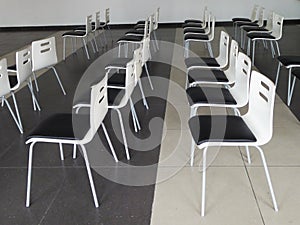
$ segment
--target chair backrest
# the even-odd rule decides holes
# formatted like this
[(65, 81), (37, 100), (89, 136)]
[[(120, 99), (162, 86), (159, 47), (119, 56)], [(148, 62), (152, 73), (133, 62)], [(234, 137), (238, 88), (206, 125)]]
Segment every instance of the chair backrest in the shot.
[(100, 17), (100, 11), (97, 11), (95, 14), (95, 25), (93, 31), (95, 31), (99, 29), (101, 20)]
[(272, 31), (273, 27), (273, 23), (274, 13), (275, 12), (271, 11), (270, 12), (267, 19), (266, 27), (265, 28), (270, 31)]
[(143, 48), (142, 46), (140, 47), (134, 51), (134, 58), (133, 56), (134, 62), (134, 71), (136, 78), (136, 83), (140, 78), (142, 74), (143, 68), (144, 63), (143, 65)]
[(32, 42), (32, 71), (37, 71), (44, 68), (54, 65), (58, 62), (57, 56), (56, 49), (55, 37), (50, 37), (52, 38), (49, 38)]
[(149, 17), (145, 20), (144, 33), (143, 39), (144, 37), (144, 39), (149, 36), (151, 31), (149, 30), (152, 29), (152, 24), (153, 26), (152, 22), (152, 18), (151, 16)]
[(86, 17), (86, 22), (85, 29), (86, 27), (85, 32), (86, 30), (86, 35), (92, 32), (92, 15), (90, 15)]
[(107, 74), (100, 82), (95, 85), (94, 84), (91, 88), (90, 106), (90, 129), (81, 141), (81, 144), (85, 144), (91, 141), (99, 128), (99, 127), (103, 121), (107, 113), (108, 109), (107, 87)]
[(158, 7), (155, 13), (154, 18), (154, 25), (153, 30), (157, 30), (158, 29), (158, 25), (160, 13), (160, 7)]
[(228, 63), (228, 56), (230, 44), (229, 45), (230, 38), (227, 32), (221, 31), (220, 35), (219, 50), (219, 54), (217, 58), (216, 59), (222, 67), (225, 67)]
[[(134, 59), (129, 62), (127, 63), (126, 68), (125, 88), (125, 95), (127, 100), (129, 99), (136, 85), (137, 81), (137, 77), (135, 73), (135, 59)], [(134, 58), (135, 58), (136, 53), (136, 49), (134, 52)], [(126, 104), (127, 102), (128, 101), (123, 102)]]
[(31, 52), (31, 48), (29, 47), (17, 52), (16, 53), (16, 68), (17, 72), (18, 86), (29, 78), (32, 74)]
[(262, 27), (264, 24), (264, 14), (265, 8), (264, 7), (260, 7), (259, 11), (258, 12), (258, 22), (257, 23), (259, 27)]
[(210, 31), (208, 35), (209, 40), (207, 41), (212, 41), (214, 39), (215, 31), (215, 17), (210, 14), (209, 19), (210, 23), (209, 21), (210, 27)]
[(106, 8), (105, 13), (105, 24), (108, 24), (110, 21), (110, 8)]
[(284, 17), (281, 16), (275, 13), (274, 14), (273, 23), (272, 32), (272, 36), (274, 36), (276, 40), (279, 40), (282, 36), (283, 23)]
[(4, 58), (0, 60), (0, 97), (4, 96), (9, 93), (10, 93), (11, 89), (10, 90), (10, 85), (8, 76), (7, 67), (7, 62), (6, 58)]
[(230, 92), (235, 99), (237, 103), (238, 106), (241, 107), (247, 104), (249, 99), (249, 88), (251, 72), (251, 61), (249, 57), (243, 53), (239, 51), (236, 64), (235, 75), (235, 82), (234, 87), (230, 88)]
[(239, 49), (238, 42), (232, 39), (230, 48), (229, 57), (229, 66), (225, 72), (227, 78), (230, 83), (236, 82), (235, 81), (235, 74), (236, 66), (238, 55)]
[(271, 140), (273, 132), (273, 114), (275, 98), (275, 86), (273, 82), (268, 78), (262, 74), (256, 71), (252, 71), (251, 77), (249, 99), (249, 105), (248, 112), (242, 117), (255, 136), (257, 140), (257, 145), (263, 145), (267, 143)]
[(258, 8), (259, 10), (259, 5), (255, 4), (252, 10), (250, 19), (251, 21), (255, 21), (257, 16)]
[(203, 29), (208, 27), (209, 25), (209, 20), (208, 22), (209, 18), (209, 12), (207, 6), (205, 6), (204, 9), (203, 14), (202, 27)]
[(142, 42), (142, 65), (143, 67), (145, 63), (149, 60), (151, 56), (150, 49), (150, 37), (147, 37), (143, 39)]

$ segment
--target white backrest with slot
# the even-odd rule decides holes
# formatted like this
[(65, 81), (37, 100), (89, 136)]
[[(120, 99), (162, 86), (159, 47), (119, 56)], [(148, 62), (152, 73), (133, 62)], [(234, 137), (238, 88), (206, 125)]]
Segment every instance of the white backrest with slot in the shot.
[(92, 15), (90, 15), (86, 17), (86, 34), (89, 34), (92, 30)]
[(227, 32), (221, 31), (220, 35), (219, 50), (219, 54), (217, 58), (216, 59), (222, 67), (224, 65), (225, 67), (228, 63), (228, 55), (230, 46), (229, 44), (230, 38)]
[(210, 14), (209, 18), (210, 22), (209, 25), (210, 23), (210, 31), (208, 35), (209, 37), (209, 41), (212, 41), (214, 39), (215, 31), (215, 17)]
[(274, 36), (277, 40), (281, 38), (282, 36), (283, 23), (284, 17), (281, 16), (275, 13), (274, 14), (273, 23), (272, 32), (272, 36)]
[(7, 62), (6, 58), (4, 58), (0, 60), (0, 97), (4, 96), (9, 93), (10, 93), (10, 85), (8, 76), (7, 67)]
[(100, 26), (100, 21), (101, 23), (100, 18), (100, 11), (97, 11), (95, 14), (95, 25), (94, 30), (97, 30)]
[(154, 30), (158, 29), (159, 15), (160, 17), (159, 13), (160, 15), (160, 7), (158, 7), (155, 13), (154, 24), (153, 30)]
[(239, 48), (237, 41), (236, 41), (232, 39), (230, 48), (229, 59), (229, 66), (227, 70), (225, 71), (227, 79), (228, 79), (230, 83), (236, 82), (235, 81), (235, 73), (237, 60), (238, 56)]
[(256, 71), (252, 71), (250, 86), (249, 101), (249, 108), (247, 113), (243, 117), (244, 121), (246, 122), (248, 126), (254, 134), (257, 140), (257, 145), (263, 145), (269, 142), (272, 137), (273, 131), (273, 116), (275, 97), (275, 86), (273, 82), (268, 78), (264, 75)]
[(257, 12), (259, 8), (259, 5), (255, 4), (252, 10), (251, 17), (250, 16), (251, 21), (255, 21), (257, 16)]
[(107, 25), (110, 21), (110, 8), (107, 8), (105, 11), (105, 22)]
[(273, 29), (273, 23), (274, 13), (275, 12), (271, 11), (270, 12), (267, 19), (267, 23), (265, 28), (270, 31)]
[(19, 85), (28, 79), (32, 74), (31, 52), (31, 48), (29, 47), (17, 52), (16, 53), (16, 64), (18, 83)]
[(148, 38), (144, 38), (142, 41), (142, 65), (143, 67), (145, 63), (149, 60), (151, 56), (150, 47), (150, 37), (146, 37)]
[(58, 62), (57, 57), (56, 48), (55, 37), (51, 37), (49, 38), (32, 42), (32, 71), (37, 71), (44, 68), (54, 65)]

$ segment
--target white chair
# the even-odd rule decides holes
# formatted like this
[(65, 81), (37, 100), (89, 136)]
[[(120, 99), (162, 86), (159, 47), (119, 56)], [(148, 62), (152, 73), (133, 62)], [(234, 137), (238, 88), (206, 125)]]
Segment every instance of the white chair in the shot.
[[(187, 95), (189, 103), (191, 109), (190, 113), (190, 117), (195, 116), (199, 107), (216, 107), (229, 108), (234, 110), (235, 114), (240, 116), (239, 108), (244, 107), (248, 103), (249, 95), (249, 88), (251, 69), (251, 62), (250, 58), (243, 53), (239, 52), (236, 66), (234, 71), (236, 80), (233, 86), (229, 88), (209, 87), (191, 87), (186, 90)], [(191, 151), (191, 166), (193, 166), (194, 156), (195, 144), (196, 143), (192, 142)], [(249, 161), (249, 155), (247, 153)], [(248, 153), (248, 148), (246, 152)]]
[[(210, 18), (208, 10), (206, 9), (204, 12), (204, 17), (202, 22), (190, 22), (184, 23), (183, 28), (184, 34), (187, 33), (203, 33), (207, 34), (211, 31), (209, 30), (210, 26)], [(189, 21), (193, 21), (191, 20), (186, 20)]]
[(190, 57), (185, 59), (185, 64), (187, 68), (187, 75), (191, 70), (200, 69), (216, 69), (220, 70), (225, 68), (228, 64), (229, 41), (230, 41), (229, 35), (225, 32), (221, 31), (220, 35), (219, 50), (219, 54), (216, 58), (210, 57)]
[(201, 115), (193, 117), (189, 120), (189, 125), (192, 136), (198, 148), (203, 150), (202, 173), (202, 191), (201, 216), (205, 216), (205, 199), (206, 173), (207, 167), (206, 158), (209, 147), (218, 146), (251, 146), (256, 148), (259, 152), (261, 156), (275, 211), (279, 211), (277, 205), (271, 181), (269, 173), (263, 151), (259, 146), (266, 144), (271, 140), (273, 132), (273, 113), (275, 97), (275, 85), (265, 76), (255, 71), (253, 71), (251, 75), (249, 99), (249, 110), (244, 116), (226, 115)]
[(252, 62), (254, 66), (255, 51), (255, 47), (256, 41), (260, 41), (258, 40), (265, 41), (269, 41), (271, 45), (272, 55), (274, 59), (275, 55), (275, 51), (273, 47), (273, 42), (275, 42), (278, 56), (280, 55), (280, 51), (278, 43), (278, 40), (280, 40), (282, 36), (283, 23), (284, 17), (281, 16), (277, 14), (274, 14), (272, 33), (253, 32), (249, 32), (247, 35), (247, 36), (249, 39), (248, 43), (248, 47), (247, 52), (251, 53), (250, 52), (251, 44), (252, 42)]
[(203, 18), (202, 20), (196, 19), (186, 19), (184, 22), (184, 27), (186, 24), (190, 24), (190, 25), (194, 24), (198, 26), (198, 25), (202, 25), (202, 28), (205, 28), (206, 24), (206, 17), (208, 10), (206, 5), (203, 10)]
[(232, 40), (231, 43), (230, 47), (229, 60), (229, 65), (227, 69), (225, 71), (217, 69), (208, 70), (202, 69), (198, 69), (190, 70), (187, 75), (186, 84), (186, 88), (193, 86), (200, 85), (221, 85), (226, 87), (230, 87), (230, 85), (234, 84), (235, 80), (236, 61), (237, 61), (238, 54), (239, 48), (238, 43), (234, 40)]
[(9, 73), (13, 73), (16, 75), (9, 75), (9, 79), (11, 88), (12, 89), (10, 90), (14, 92), (21, 88), (21, 84), (25, 83), (28, 87), (32, 97), (33, 108), (35, 112), (36, 111), (36, 107), (40, 112), (40, 107), (37, 100), (35, 95), (34, 92), (32, 84), (32, 67), (31, 48), (29, 47), (22, 50), (16, 52), (16, 65), (7, 68)]
[(189, 56), (190, 43), (193, 42), (201, 42), (205, 44), (207, 44), (209, 55), (210, 53), (210, 57), (214, 57), (211, 45), (211, 43), (214, 39), (215, 31), (215, 17), (214, 17), (211, 15), (209, 15), (208, 22), (209, 29), (209, 33), (208, 34), (194, 33), (188, 33), (184, 34), (184, 47), (185, 49), (184, 54), (185, 58), (188, 58)]
[[(56, 70), (54, 66), (56, 65), (58, 61), (56, 49), (55, 37), (50, 37), (52, 38), (47, 38), (45, 39), (32, 42), (32, 71), (35, 77), (35, 72), (39, 71), (39, 70), (47, 68), (51, 68), (53, 71), (56, 77), (62, 91), (65, 96), (66, 94), (64, 88)], [(37, 82), (36, 78), (35, 78), (37, 90), (38, 90)]]
[[(22, 132), (23, 134), (23, 128), (21, 120), (19, 113), (17, 102), (13, 91), (11, 89), (8, 75), (7, 68), (7, 61), (4, 57), (4, 59), (0, 60), (0, 95), (2, 103), (2, 107), (4, 106), (4, 102), (6, 104), (21, 134)], [(16, 114), (14, 113), (8, 101), (7, 102), (7, 98), (10, 93), (11, 95), (14, 103)]]
[(30, 144), (29, 151), (27, 184), (26, 207), (30, 207), (30, 200), (31, 178), (32, 172), (33, 150), (34, 145), (39, 142), (48, 143), (59, 143), (61, 160), (64, 160), (62, 144), (69, 144), (74, 146), (73, 158), (76, 158), (76, 146), (80, 146), (82, 151), (87, 171), (91, 189), (96, 209), (99, 205), (95, 188), (88, 157), (85, 145), (92, 141), (94, 136), (101, 125), (106, 137), (115, 160), (117, 162), (118, 160), (104, 125), (103, 120), (108, 110), (107, 83), (106, 85), (107, 80), (106, 75), (100, 82), (92, 87), (91, 90), (90, 111), (89, 120), (87, 120), (87, 127), (82, 126), (83, 132), (82, 136), (77, 134), (73, 131), (73, 121), (77, 121), (82, 122), (86, 116), (84, 115), (60, 114), (55, 114), (40, 123), (27, 138), (26, 144)]
[[(78, 38), (82, 39), (83, 45), (88, 59), (90, 59), (90, 57), (87, 46), (88, 41), (88, 37), (89, 35), (92, 31), (92, 15), (90, 15), (86, 17), (85, 26), (85, 31), (81, 30), (76, 30), (67, 32), (62, 35), (63, 39), (63, 60), (65, 60), (66, 56), (66, 39), (71, 38), (72, 42), (73, 42), (73, 52), (75, 51), (76, 39)], [(75, 41), (74, 43), (73, 41), (74, 39)]]
[[(112, 42), (113, 42), (113, 39), (112, 32), (109, 25), (110, 21), (110, 8), (106, 8), (105, 13), (105, 20), (102, 22), (100, 22), (100, 29), (107, 30), (111, 33), (110, 34)], [(105, 33), (104, 31), (104, 36), (106, 44), (107, 44), (107, 38), (105, 34)]]
[[(296, 78), (299, 78), (300, 58), (300, 56), (284, 55), (282, 55), (278, 57), (278, 66), (276, 78), (275, 85), (277, 88), (280, 72), (281, 65), (282, 66), (289, 70), (288, 80), (287, 97), (287, 105), (290, 106), (291, 101), (293, 94)], [(293, 81), (292, 79), (293, 76)]]

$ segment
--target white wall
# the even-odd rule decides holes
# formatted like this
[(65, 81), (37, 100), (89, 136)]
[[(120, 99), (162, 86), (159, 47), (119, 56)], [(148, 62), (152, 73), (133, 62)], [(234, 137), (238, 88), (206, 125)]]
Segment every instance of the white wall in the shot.
[(247, 0), (146, 0), (70, 0), (3, 0), (6, 4), (2, 4), (0, 16), (0, 27), (19, 26), (63, 25), (71, 25), (82, 24), (86, 15), (91, 14), (98, 10), (104, 11), (106, 7), (111, 7), (111, 23), (134, 23), (136, 20), (144, 18), (159, 6), (161, 7), (161, 22), (182, 22), (185, 18), (196, 17), (201, 17), (204, 5), (208, 6), (209, 10), (215, 14), (218, 21), (229, 21), (232, 17), (239, 16), (245, 16), (249, 17), (253, 4), (257, 3), (263, 6), (268, 10), (273, 10), (282, 15), (287, 19), (300, 19), (300, 0), (263, 0), (259, 1)]

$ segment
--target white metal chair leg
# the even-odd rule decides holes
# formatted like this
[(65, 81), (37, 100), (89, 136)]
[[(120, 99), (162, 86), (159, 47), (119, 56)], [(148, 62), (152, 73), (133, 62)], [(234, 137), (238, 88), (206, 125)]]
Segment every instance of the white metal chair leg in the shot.
[(143, 88), (140, 80), (138, 80), (139, 87), (142, 95), (143, 101), (143, 103), (146, 109), (148, 110), (149, 108), (146, 98), (144, 94)]
[(280, 56), (280, 52), (279, 45), (277, 41), (275, 41), (276, 46), (277, 50), (278, 56)]
[(201, 211), (201, 216), (203, 217), (205, 214), (205, 195), (206, 179), (206, 160), (207, 150), (208, 148), (206, 147), (203, 151), (203, 158), (202, 163), (203, 161), (202, 170), (202, 194)]
[(66, 38), (63, 38), (63, 60), (65, 60), (66, 56)]
[[(23, 128), (19, 112), (17, 102), (15, 96), (13, 92), (11, 92), (11, 93), (13, 100), (15, 108), (17, 119), (17, 125), (21, 133), (23, 133)], [(10, 110), (12, 114), (12, 110), (10, 108)]]
[(115, 108), (116, 112), (117, 111), (120, 122), (121, 130), (123, 138), (125, 150), (126, 154), (127, 160), (130, 160), (130, 156), (128, 147), (127, 143), (127, 139), (126, 138), (124, 126), (121, 113), (119, 109)]
[(141, 130), (141, 128), (138, 117), (137, 116), (134, 105), (131, 98), (128, 100), (130, 101), (130, 105), (131, 109), (134, 122), (134, 125), (135, 123), (137, 129), (136, 131), (137, 133), (137, 130)]
[(254, 65), (255, 53), (255, 44), (256, 44), (255, 40), (253, 40), (252, 47), (252, 65)]
[(30, 197), (31, 183), (32, 167), (32, 161), (33, 151), (33, 147), (35, 143), (31, 143), (29, 149), (28, 167), (27, 184), (26, 201), (25, 206), (28, 207), (30, 206)]
[(58, 82), (64, 95), (66, 95), (66, 93), (60, 79), (56, 70), (54, 66), (49, 67), (52, 68), (54, 72)]
[(41, 110), (41, 109), (37, 100), (34, 93), (32, 84), (31, 77), (30, 80), (27, 84), (30, 92), (32, 96), (32, 99), (34, 111), (36, 111), (36, 107), (40, 112)]
[[(295, 82), (296, 82), (296, 78), (294, 75), (293, 79), (290, 89), (289, 97), (288, 102), (288, 106), (290, 106), (293, 94), (294, 90)], [(291, 72), (291, 69), (290, 70)]]
[(263, 152), (261, 148), (257, 146), (255, 146), (258, 150), (260, 153), (264, 168), (268, 184), (269, 188), (273, 203), (274, 210), (277, 212), (278, 210), (278, 208), (274, 192), (270, 176), (266, 162), (266, 160)]
[(96, 40), (95, 34), (94, 33), (93, 39), (96, 49), (97, 52), (99, 52), (99, 50)]
[(251, 157), (249, 149), (249, 146), (245, 146), (246, 150), (246, 151), (247, 156), (248, 164), (251, 164)]
[(118, 50), (118, 56), (120, 59), (121, 55), (121, 43), (119, 43)]
[(93, 179), (90, 166), (86, 150), (84, 146), (82, 145), (80, 145), (82, 150), (85, 162), (88, 175), (89, 180), (92, 193), (94, 201), (95, 207), (98, 208), (99, 206), (99, 205), (96, 192)]
[(36, 91), (39, 92), (39, 86), (38, 88), (37, 78), (35, 72), (32, 72), (33, 74), (34, 79), (35, 83)]
[(281, 63), (279, 61), (278, 65), (276, 77), (275, 83), (275, 87), (277, 88), (279, 77), (281, 67)]
[(291, 92), (292, 80), (291, 69), (289, 69), (288, 82), (287, 97), (287, 105), (290, 106), (290, 96)]
[(73, 146), (73, 159), (77, 159), (76, 158), (77, 147), (75, 143)]
[(251, 41), (248, 37), (247, 51), (247, 55), (250, 56), (252, 55), (250, 55), (251, 53), (250, 54), (251, 45)]
[(152, 90), (154, 90), (150, 75), (148, 69), (147, 62), (145, 62), (145, 68), (146, 72), (149, 82), (151, 89)]
[(159, 50), (159, 46), (157, 37), (156, 32), (155, 30), (153, 33), (156, 45), (157, 49), (158, 50)]
[(195, 149), (196, 145), (195, 147), (195, 143), (192, 136), (191, 140), (191, 144), (190, 155), (190, 166), (192, 167), (194, 163), (194, 157)]
[(64, 160), (64, 156), (62, 143), (59, 143), (60, 157), (63, 162)]
[(88, 61), (90, 58), (88, 51), (87, 46), (87, 44), (85, 38), (82, 38), (83, 43), (84, 47), (87, 57)]
[(275, 56), (275, 52), (274, 48), (273, 43), (274, 42), (270, 41), (271, 50), (272, 54), (272, 58), (276, 57)]
[(113, 146), (110, 139), (105, 126), (103, 122), (102, 125), (101, 123), (105, 136), (110, 148), (112, 154), (114, 158), (115, 162), (118, 162), (118, 158), (117, 157)]

